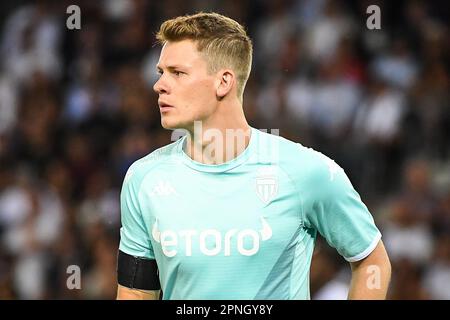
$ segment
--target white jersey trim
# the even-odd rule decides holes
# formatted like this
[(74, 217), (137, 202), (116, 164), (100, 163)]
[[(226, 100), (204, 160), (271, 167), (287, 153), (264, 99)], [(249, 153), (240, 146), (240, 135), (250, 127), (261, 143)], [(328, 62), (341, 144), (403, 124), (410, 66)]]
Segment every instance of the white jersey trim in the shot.
[(346, 258), (348, 257), (343, 257), (349, 262), (356, 262), (361, 260), (367, 257), (376, 247), (381, 238), (381, 234), (379, 231), (376, 236), (368, 247), (362, 252), (352, 257)]

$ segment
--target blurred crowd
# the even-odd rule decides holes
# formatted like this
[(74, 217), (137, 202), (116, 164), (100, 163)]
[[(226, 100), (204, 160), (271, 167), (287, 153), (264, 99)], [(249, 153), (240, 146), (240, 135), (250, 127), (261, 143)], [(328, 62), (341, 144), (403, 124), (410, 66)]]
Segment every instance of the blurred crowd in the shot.
[[(163, 20), (179, 15), (201, 11), (214, 11), (228, 15), (245, 25), (254, 43), (253, 71), (246, 88), (244, 107), (249, 122), (254, 128), (280, 129), (280, 135), (327, 154), (343, 167), (380, 227), (393, 267), (389, 299), (450, 299), (450, 172), (449, 27), (445, 1), (423, 1), (235, 0), (226, 1), (186, 0), (149, 1), (139, 0), (66, 1), (2, 1), (0, 10), (0, 299), (114, 299), (116, 292), (116, 260), (120, 223), (119, 194), (123, 178), (131, 162), (170, 142), (170, 132), (161, 128), (157, 98), (151, 87), (158, 77), (155, 68), (160, 49), (155, 43), (155, 34)], [(341, 299), (346, 297), (350, 272), (348, 264), (320, 238), (314, 255), (311, 273), (312, 299)], [(81, 7), (81, 30), (68, 30), (66, 9), (72, 3)], [(381, 9), (381, 30), (368, 30), (366, 7), (377, 3)], [(81, 290), (69, 290), (67, 267), (77, 265), (81, 271)]]

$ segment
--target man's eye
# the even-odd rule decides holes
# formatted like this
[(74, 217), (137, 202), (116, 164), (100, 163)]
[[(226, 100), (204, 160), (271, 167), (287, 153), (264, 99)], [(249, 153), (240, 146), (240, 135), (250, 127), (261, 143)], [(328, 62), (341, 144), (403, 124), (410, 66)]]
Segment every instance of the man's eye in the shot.
[(183, 73), (179, 71), (173, 71), (173, 73), (177, 76), (181, 75)]

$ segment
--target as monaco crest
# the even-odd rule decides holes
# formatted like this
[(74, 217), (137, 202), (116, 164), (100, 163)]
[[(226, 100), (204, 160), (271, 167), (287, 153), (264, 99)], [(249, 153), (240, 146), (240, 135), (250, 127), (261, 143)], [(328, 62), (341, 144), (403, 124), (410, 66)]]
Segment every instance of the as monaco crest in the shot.
[(258, 196), (262, 202), (266, 205), (270, 203), (277, 195), (278, 191), (278, 179), (276, 175), (276, 171), (274, 167), (267, 167), (260, 170), (258, 175), (256, 179), (256, 191)]

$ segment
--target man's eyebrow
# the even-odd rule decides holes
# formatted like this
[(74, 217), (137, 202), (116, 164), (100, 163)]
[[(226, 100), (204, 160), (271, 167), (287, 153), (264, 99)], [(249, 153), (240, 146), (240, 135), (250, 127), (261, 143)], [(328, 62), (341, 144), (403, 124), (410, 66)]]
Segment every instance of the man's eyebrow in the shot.
[[(188, 68), (186, 66), (174, 65), (170, 65), (165, 68), (170, 71), (178, 69), (184, 69)], [(162, 71), (164, 69), (161, 66), (157, 65), (156, 67), (158, 71)]]

